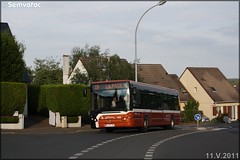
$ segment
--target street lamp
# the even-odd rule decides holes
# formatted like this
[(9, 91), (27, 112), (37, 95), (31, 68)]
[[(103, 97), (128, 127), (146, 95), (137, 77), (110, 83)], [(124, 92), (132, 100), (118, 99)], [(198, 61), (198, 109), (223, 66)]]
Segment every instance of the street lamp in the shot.
[(137, 56), (137, 31), (139, 24), (141, 20), (147, 12), (151, 10), (153, 8), (157, 6), (163, 5), (163, 4), (167, 2), (164, 0), (160, 0), (159, 3), (151, 7), (147, 10), (145, 12), (141, 17), (138, 22), (135, 30), (135, 61), (134, 59), (135, 63), (135, 80), (137, 83), (137, 61), (138, 63)]

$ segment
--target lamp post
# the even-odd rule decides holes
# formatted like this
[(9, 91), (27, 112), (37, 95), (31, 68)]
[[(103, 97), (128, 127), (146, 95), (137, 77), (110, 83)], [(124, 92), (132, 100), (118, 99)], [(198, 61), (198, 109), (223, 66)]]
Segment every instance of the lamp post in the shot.
[(135, 81), (137, 82), (138, 81), (137, 78), (137, 61), (138, 63), (137, 56), (137, 31), (139, 24), (141, 20), (147, 12), (151, 10), (153, 8), (157, 6), (163, 5), (163, 4), (167, 2), (164, 0), (160, 0), (159, 3), (151, 7), (147, 10), (146, 10), (142, 16), (140, 18), (137, 24), (135, 31), (135, 61), (134, 59), (135, 63)]

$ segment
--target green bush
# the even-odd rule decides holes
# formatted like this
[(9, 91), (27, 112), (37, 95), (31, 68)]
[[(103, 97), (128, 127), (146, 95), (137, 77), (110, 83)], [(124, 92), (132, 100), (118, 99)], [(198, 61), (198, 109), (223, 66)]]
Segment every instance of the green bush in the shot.
[(15, 116), (1, 116), (0, 123), (18, 123), (19, 122), (19, 118)]
[(15, 111), (19, 111), (20, 114), (22, 114), (24, 110), (24, 107), (26, 103), (26, 84), (24, 83), (5, 82), (4, 82), (1, 82), (1, 115), (13, 115)]
[(63, 116), (72, 117), (76, 117), (81, 116), (82, 118), (82, 122), (84, 122), (88, 120), (88, 114), (87, 114), (90, 108), (90, 95), (89, 93), (87, 97), (84, 97), (82, 93), (84, 89), (89, 88), (85, 85), (75, 84), (64, 85), (60, 84), (59, 85), (53, 84), (55, 85), (40, 85), (42, 86), (34, 85), (29, 85), (29, 90), (28, 88), (29, 93), (28, 98), (29, 98), (28, 103), (29, 101), (29, 112), (37, 113), (39, 114), (48, 115), (48, 111), (50, 110), (54, 112), (60, 112), (60, 115)]
[(49, 115), (49, 108), (46, 101), (47, 96), (46, 93), (48, 85), (42, 85), (41, 87), (40, 85), (39, 95), (38, 106), (37, 110), (39, 114), (40, 113), (42, 115)]
[(86, 97), (83, 96), (83, 90), (88, 87), (87, 86), (78, 84), (70, 84), (68, 85), (47, 85), (46, 88), (46, 104), (49, 110), (53, 111), (54, 112), (60, 112), (60, 116), (65, 116), (76, 117), (80, 115), (84, 121), (90, 108), (90, 94)]
[(77, 123), (79, 119), (79, 117), (67, 117), (67, 123)]
[(181, 119), (185, 122), (191, 122), (195, 121), (194, 116), (195, 114), (200, 113), (198, 114), (203, 115), (203, 112), (198, 109), (199, 105), (199, 102), (195, 101), (196, 100), (189, 99), (183, 108), (184, 108), (184, 111), (181, 112)]
[(211, 120), (212, 122), (219, 123), (220, 122), (221, 123), (225, 123), (223, 119), (224, 116), (228, 116), (228, 113), (223, 113), (221, 114), (220, 114), (216, 117)]

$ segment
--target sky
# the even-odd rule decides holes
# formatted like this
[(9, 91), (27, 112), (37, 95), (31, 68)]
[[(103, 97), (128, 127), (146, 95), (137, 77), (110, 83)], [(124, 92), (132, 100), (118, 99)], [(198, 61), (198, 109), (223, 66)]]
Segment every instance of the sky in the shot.
[[(102, 52), (109, 51), (110, 55), (116, 54), (125, 59), (130, 63), (134, 63), (135, 58), (135, 32), (137, 23), (142, 15), (151, 7), (157, 4), (159, 1), (1, 1), (1, 22), (7, 22), (13, 34), (19, 42), (23, 43), (27, 47), (23, 57), (27, 66), (34, 68), (34, 60), (50, 57), (62, 63), (62, 57), (65, 53), (71, 55), (73, 47), (83, 48), (87, 43), (89, 46), (98, 45)], [(137, 39), (137, 58), (140, 64), (162, 64), (166, 71), (170, 74), (177, 74), (179, 77), (187, 67), (217, 67), (228, 78), (239, 78), (239, 1), (168, 1), (164, 4), (153, 8), (146, 13), (140, 22), (136, 33)]]

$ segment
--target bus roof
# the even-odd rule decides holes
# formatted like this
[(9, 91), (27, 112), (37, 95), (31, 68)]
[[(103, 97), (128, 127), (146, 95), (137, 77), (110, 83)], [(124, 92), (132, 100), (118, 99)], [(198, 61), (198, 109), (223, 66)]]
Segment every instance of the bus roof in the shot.
[(158, 85), (154, 85), (140, 82), (138, 82), (130, 80), (111, 80), (107, 81), (104, 81), (92, 82), (93, 86), (94, 84), (98, 84), (115, 83), (123, 83), (128, 82), (134, 86), (132, 87), (136, 87), (140, 89), (152, 91), (153, 92), (162, 93), (174, 95), (178, 95), (178, 91), (174, 89), (166, 88), (168, 87), (163, 87)]
[(109, 80), (107, 81), (102, 81), (92, 82), (92, 84), (100, 84), (113, 83), (120, 83), (129, 82), (132, 80)]
[(143, 90), (148, 90), (154, 92), (167, 94), (172, 95), (176, 95), (176, 96), (178, 95), (178, 91), (174, 89), (166, 88), (168, 87), (163, 87), (158, 85), (154, 85), (140, 82), (130, 81), (131, 84), (133, 84), (133, 86)]

